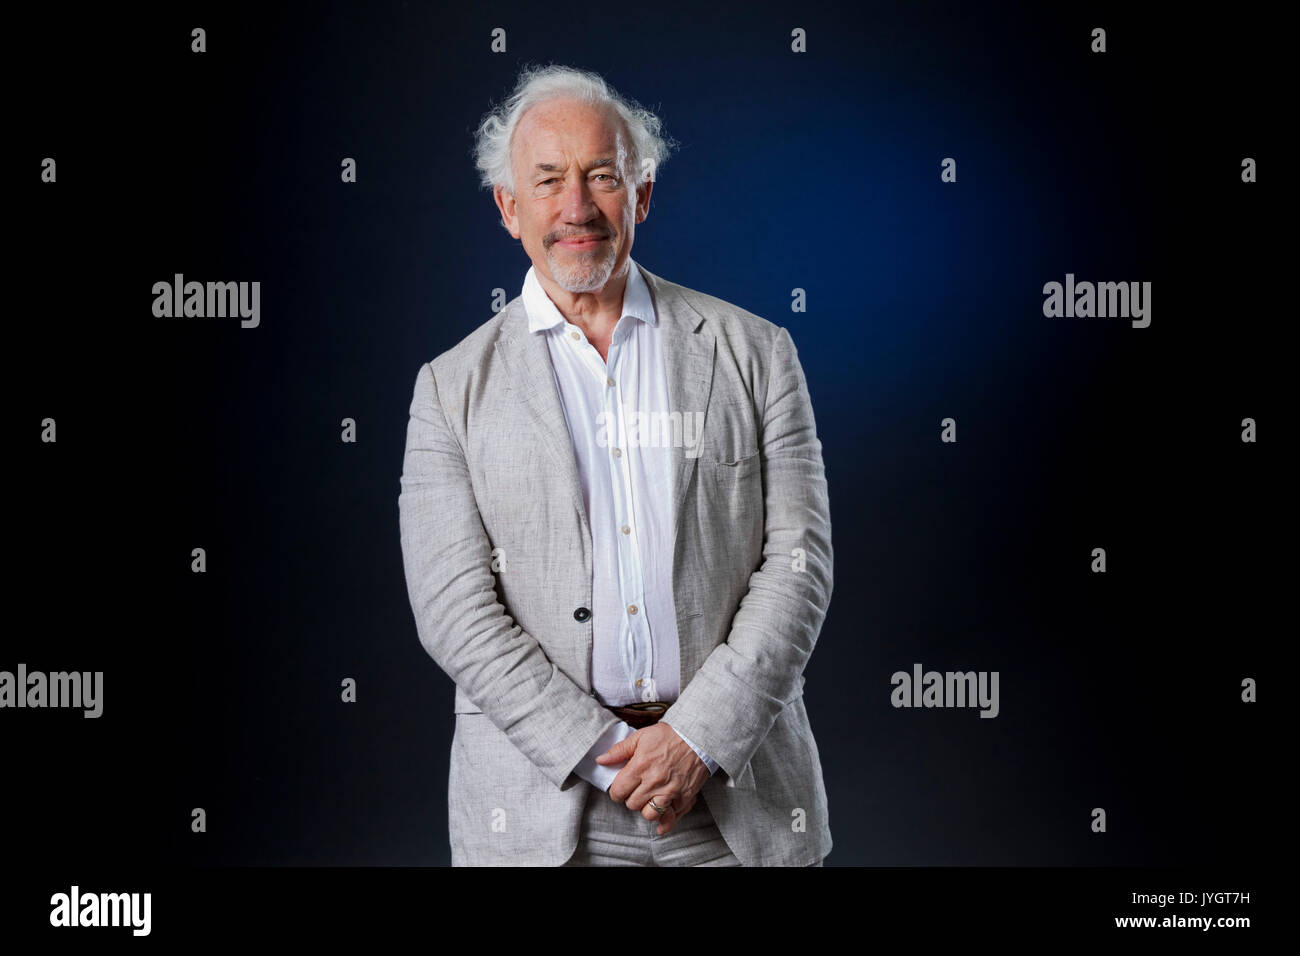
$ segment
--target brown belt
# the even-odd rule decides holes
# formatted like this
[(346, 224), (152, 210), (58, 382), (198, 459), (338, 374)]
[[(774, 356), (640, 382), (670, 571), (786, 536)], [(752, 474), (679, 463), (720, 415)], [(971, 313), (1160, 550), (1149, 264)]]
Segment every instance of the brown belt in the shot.
[(635, 729), (639, 729), (657, 723), (662, 717), (669, 707), (671, 702), (654, 701), (656, 702), (638, 702), (627, 706), (607, 708)]

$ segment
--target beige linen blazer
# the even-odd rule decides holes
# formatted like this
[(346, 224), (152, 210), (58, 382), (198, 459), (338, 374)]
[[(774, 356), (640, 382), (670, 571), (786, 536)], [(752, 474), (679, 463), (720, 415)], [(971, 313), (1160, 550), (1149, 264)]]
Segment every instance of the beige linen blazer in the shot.
[[(530, 333), (521, 296), (455, 346), (420, 367), (414, 384), (399, 493), (400, 539), (411, 606), (421, 645), (456, 684), (449, 780), (449, 829), (453, 865), (559, 865), (574, 853), (586, 798), (609, 799), (570, 771), (615, 718), (591, 692), (592, 545), (573, 453), (544, 337)], [(732, 851), (746, 866), (811, 864), (827, 856), (832, 845), (820, 758), (803, 700), (804, 672), (821, 628), (832, 592), (832, 552), (827, 483), (806, 380), (788, 331), (723, 300), (659, 278), (642, 268), (659, 317), (672, 410), (705, 415), (697, 445), (673, 448), (676, 522), (672, 580), (680, 645), (680, 694), (664, 718), (721, 766), (700, 793)]]

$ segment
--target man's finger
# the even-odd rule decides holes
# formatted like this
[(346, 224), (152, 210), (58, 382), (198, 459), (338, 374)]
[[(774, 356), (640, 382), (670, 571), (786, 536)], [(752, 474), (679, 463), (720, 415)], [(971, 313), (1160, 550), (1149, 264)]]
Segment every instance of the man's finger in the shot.
[[(630, 761), (617, 772), (608, 790), (609, 797), (617, 802), (625, 805), (628, 809), (639, 811), (653, 793), (649, 786), (650, 781), (643, 776), (645, 769)], [(627, 802), (637, 796), (637, 801), (632, 804)]]
[[(661, 821), (675, 811), (674, 802), (671, 797), (655, 793), (645, 804), (641, 809), (642, 816), (651, 821)], [(651, 805), (652, 803), (662, 808), (664, 812), (660, 813)]]
[(622, 762), (632, 757), (636, 750), (636, 732), (616, 743), (604, 753), (597, 756), (594, 761), (602, 765)]
[(637, 786), (624, 802), (628, 809), (640, 811), (648, 810), (649, 814), (648, 819), (656, 819), (654, 812), (648, 805), (652, 798), (657, 804), (665, 807), (676, 801), (681, 796), (680, 784), (653, 777), (642, 777)]

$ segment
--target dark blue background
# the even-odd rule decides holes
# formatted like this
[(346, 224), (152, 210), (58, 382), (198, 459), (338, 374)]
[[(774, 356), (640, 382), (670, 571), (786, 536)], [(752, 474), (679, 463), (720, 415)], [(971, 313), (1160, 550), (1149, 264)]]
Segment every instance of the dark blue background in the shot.
[[(33, 65), (12, 88), (17, 136), (6, 157), (18, 206), (9, 376), (17, 620), (4, 639), (0, 668), (104, 670), (105, 717), (20, 710), (0, 714), (11, 777), (3, 801), (15, 855), (61, 852), (69, 859), (258, 864), (445, 864), (452, 684), (419, 646), (403, 577), (396, 510), (408, 408), (417, 369), (489, 318), (494, 287), (517, 295), (529, 262), (476, 182), (470, 151), (474, 124), (527, 60), (589, 67), (658, 113), (681, 148), (662, 169), (632, 256), (658, 275), (731, 301), (790, 329), (810, 385), (830, 488), (836, 562), (834, 600), (807, 673), (806, 703), (823, 760), (834, 845), (828, 865), (1252, 863), (1263, 859), (1276, 777), (1264, 733), (1276, 718), (1281, 483), (1283, 335), (1281, 252), (1268, 240), (1285, 160), (1274, 152), (1272, 29), (1256, 10), (1244, 22), (1146, 19), (1120, 6), (827, 5), (802, 2), (587, 7), (499, 4), (453, 12), (417, 3), (296, 6), (175, 5), (158, 12), (23, 10), (10, 41)], [(918, 661), (930, 669), (1000, 670), (1001, 714), (891, 708), (889, 675)], [(262, 323), (153, 319), (151, 285), (178, 272), (191, 279), (262, 282)], [(1082, 279), (1153, 281), (1152, 323), (1044, 318), (1042, 286), (1070, 272)], [(37, 421), (57, 418), (58, 445), (35, 443)], [(1260, 160), (1260, 184), (1240, 183), (1241, 157)], [(44, 156), (58, 159), (57, 187), (35, 179)], [(1261, 703), (1239, 702), (1244, 676), (1260, 679)], [(1108, 29), (1109, 53), (1088, 52), (1092, 27)], [(358, 159), (359, 183), (339, 183), (342, 157)], [(358, 420), (359, 443), (339, 443), (341, 418)], [(1238, 441), (1245, 416), (1259, 420), (1259, 444)], [(191, 548), (207, 548), (208, 574), (189, 572)], [(343, 677), (358, 680), (359, 703), (338, 702)], [(208, 53), (188, 52), (193, 26), (207, 29)], [(207, 809), (208, 834), (190, 833), (190, 809)], [(1090, 551), (1107, 549), (1109, 573), (1089, 573)], [(959, 182), (940, 183), (940, 160), (957, 158)], [(958, 444), (938, 441), (944, 417), (958, 419)], [(794, 26), (808, 30), (808, 54), (788, 50)], [(1107, 809), (1108, 833), (1090, 833), (1090, 810)], [(495, 26), (508, 30), (508, 53), (488, 51)], [(790, 312), (792, 288), (807, 289), (808, 312)]]

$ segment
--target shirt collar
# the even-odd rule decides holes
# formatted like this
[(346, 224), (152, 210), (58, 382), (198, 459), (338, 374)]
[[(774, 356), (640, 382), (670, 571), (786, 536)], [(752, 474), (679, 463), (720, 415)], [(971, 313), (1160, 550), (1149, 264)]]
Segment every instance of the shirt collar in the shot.
[[(548, 330), (567, 321), (547, 294), (536, 275), (534, 266), (530, 267), (525, 277), (522, 293), (523, 303), (528, 316), (530, 332)], [(657, 319), (649, 289), (636, 263), (629, 256), (628, 265), (628, 275), (625, 287), (621, 318), (630, 317), (642, 320), (652, 326), (657, 325)]]

